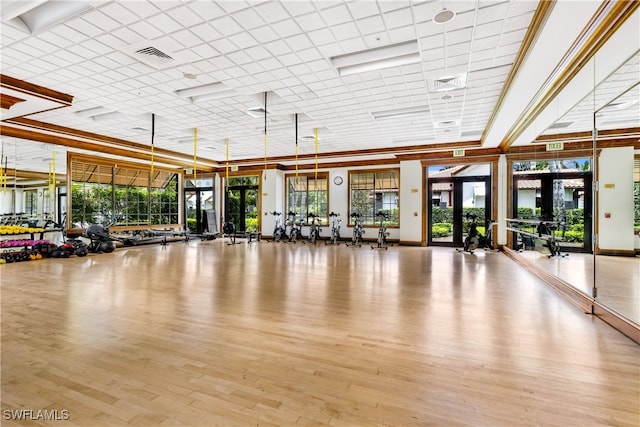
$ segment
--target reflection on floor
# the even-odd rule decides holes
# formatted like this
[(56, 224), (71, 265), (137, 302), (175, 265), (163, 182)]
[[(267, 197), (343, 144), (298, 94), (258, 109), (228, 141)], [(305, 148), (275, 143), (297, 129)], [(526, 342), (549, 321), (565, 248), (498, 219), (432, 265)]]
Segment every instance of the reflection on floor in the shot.
[[(597, 287), (598, 301), (627, 318), (640, 324), (640, 257), (604, 256), (600, 255), (596, 257), (596, 273), (595, 280)], [(592, 295), (592, 289), (594, 281), (594, 258), (592, 254), (573, 253), (565, 257), (554, 257), (550, 258), (536, 251), (529, 250), (520, 253), (526, 258), (588, 295)]]

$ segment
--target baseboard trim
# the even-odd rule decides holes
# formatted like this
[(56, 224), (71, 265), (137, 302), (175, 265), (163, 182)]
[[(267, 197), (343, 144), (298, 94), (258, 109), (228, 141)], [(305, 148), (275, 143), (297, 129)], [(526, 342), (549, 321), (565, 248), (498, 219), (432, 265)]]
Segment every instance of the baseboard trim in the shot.
[(597, 252), (598, 255), (613, 256), (624, 256), (635, 257), (636, 255), (636, 249), (632, 250), (604, 249), (599, 248)]

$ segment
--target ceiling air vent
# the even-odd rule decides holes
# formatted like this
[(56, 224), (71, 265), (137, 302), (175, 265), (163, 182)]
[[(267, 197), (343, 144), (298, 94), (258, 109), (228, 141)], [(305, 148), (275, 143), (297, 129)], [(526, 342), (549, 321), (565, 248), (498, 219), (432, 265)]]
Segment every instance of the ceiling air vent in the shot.
[(467, 73), (459, 73), (461, 74), (456, 74), (442, 77), (435, 79), (431, 82), (430, 87), (431, 92), (443, 92), (452, 90), (461, 89), (466, 87), (467, 77)]
[(179, 65), (184, 62), (175, 51), (179, 50), (179, 46), (175, 46), (175, 43), (168, 41), (157, 40), (152, 42), (148, 41), (143, 41), (130, 46), (125, 47), (123, 51), (135, 59), (156, 69), (162, 69)]
[(150, 46), (134, 51), (134, 56), (141, 60), (143, 62), (153, 66), (157, 68), (170, 64), (174, 62), (174, 58), (170, 55), (162, 51), (157, 48), (152, 46)]

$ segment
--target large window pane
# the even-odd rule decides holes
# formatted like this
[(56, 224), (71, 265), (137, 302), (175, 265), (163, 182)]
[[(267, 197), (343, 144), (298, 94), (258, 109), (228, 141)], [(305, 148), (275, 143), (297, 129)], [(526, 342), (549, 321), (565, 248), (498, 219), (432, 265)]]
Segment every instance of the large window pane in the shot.
[(389, 215), (388, 221), (388, 225), (393, 226), (399, 226), (399, 207), (398, 203), (399, 195), (399, 170), (390, 170), (392, 171), (369, 172), (354, 172), (349, 175), (350, 185), (350, 213), (358, 213), (362, 215), (363, 225), (376, 226), (376, 221), (375, 214), (381, 211)]
[(321, 224), (328, 224), (328, 174), (318, 174), (317, 179), (314, 174), (310, 175), (291, 176), (287, 177), (287, 212), (295, 212), (297, 217), (305, 221), (310, 214), (319, 215)]

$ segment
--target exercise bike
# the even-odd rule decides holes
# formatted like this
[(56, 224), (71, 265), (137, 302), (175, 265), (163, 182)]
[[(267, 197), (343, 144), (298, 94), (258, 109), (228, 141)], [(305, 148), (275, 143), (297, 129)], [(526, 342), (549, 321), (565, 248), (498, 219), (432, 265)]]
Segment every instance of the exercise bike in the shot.
[(281, 212), (278, 212), (274, 211), (270, 213), (275, 216), (276, 216), (276, 221), (272, 238), (273, 241), (278, 242), (284, 239), (287, 239), (288, 237), (286, 233), (286, 226), (283, 227), (281, 223)]
[(297, 240), (303, 238), (300, 226), (298, 221), (296, 221), (296, 213), (289, 210), (288, 214), (288, 218), (287, 222), (290, 228), (289, 230), (288, 239), (289, 242), (296, 243)]
[[(311, 221), (309, 222), (310, 228), (308, 240), (309, 244), (310, 243), (316, 244), (320, 237), (320, 231), (321, 233), (319, 215), (312, 213), (307, 214), (307, 219), (311, 218)], [(307, 242), (302, 242), (305, 243)]]
[[(562, 254), (560, 248), (559, 241), (556, 236), (555, 232), (559, 227), (561, 230), (561, 235), (560, 240), (564, 239), (566, 231), (566, 222), (564, 221), (559, 223), (551, 222), (542, 222), (537, 226), (537, 230), (539, 239), (536, 239), (534, 246), (540, 252), (547, 255), (548, 259), (557, 256), (562, 258), (568, 256), (568, 253)], [(547, 249), (549, 253), (546, 253)]]
[(371, 246), (371, 249), (383, 249), (387, 250), (389, 245), (387, 241), (387, 238), (390, 234), (387, 230), (386, 222), (389, 216), (387, 213), (380, 211), (374, 215), (376, 216), (374, 217), (379, 218), (379, 225), (377, 241), (377, 246)]
[(492, 239), (492, 230), (495, 222), (492, 220), (487, 221), (486, 231), (486, 235), (484, 235), (477, 230), (477, 215), (466, 213), (465, 218), (470, 221), (469, 228), (469, 233), (465, 239), (463, 248), (456, 248), (457, 251), (462, 252), (467, 252), (473, 254), (477, 248), (482, 248), (486, 250), (494, 250)]
[(361, 247), (362, 243), (362, 236), (365, 232), (362, 222), (362, 214), (354, 212), (350, 216), (354, 222), (353, 232), (352, 237), (352, 244), (347, 243), (346, 246), (351, 247), (358, 246), (356, 247)]
[(232, 245), (239, 244), (239, 242), (236, 242), (237, 235), (237, 231), (235, 223), (231, 221), (226, 221), (228, 222), (224, 222), (223, 229), (223, 234), (229, 237), (231, 241), (226, 244), (228, 245)]
[(340, 214), (332, 212), (328, 215), (332, 220), (332, 225), (330, 239), (327, 241), (325, 241), (325, 244), (340, 244), (340, 233), (341, 221)]

